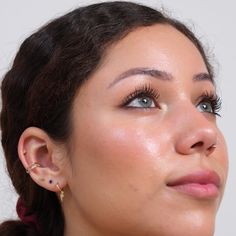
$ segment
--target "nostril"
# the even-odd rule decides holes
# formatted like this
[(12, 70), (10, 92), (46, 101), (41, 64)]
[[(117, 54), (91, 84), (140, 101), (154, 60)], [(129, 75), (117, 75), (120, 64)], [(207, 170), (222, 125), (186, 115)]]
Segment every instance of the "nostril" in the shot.
[(215, 149), (216, 148), (216, 144), (212, 144), (208, 147), (204, 147), (205, 145), (206, 144), (202, 141), (198, 141), (200, 142), (197, 142), (191, 146), (192, 151), (193, 149), (197, 149), (199, 150), (203, 148), (204, 148), (205, 152), (207, 156), (211, 154)]
[(205, 144), (201, 141), (200, 141), (196, 143), (191, 146), (191, 148), (194, 148), (201, 147)]
[(211, 145), (207, 150), (209, 154), (210, 153), (214, 151), (216, 147), (216, 144)]

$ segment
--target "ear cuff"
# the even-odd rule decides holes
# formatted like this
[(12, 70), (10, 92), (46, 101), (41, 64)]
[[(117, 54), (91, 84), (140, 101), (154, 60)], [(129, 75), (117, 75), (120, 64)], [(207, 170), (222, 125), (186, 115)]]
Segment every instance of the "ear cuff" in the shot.
[(26, 168), (26, 173), (28, 173), (29, 174), (31, 170), (32, 170), (38, 167), (42, 167), (41, 166), (39, 163), (35, 162), (33, 163)]
[[(30, 172), (34, 169), (38, 167), (42, 167), (41, 166), (39, 163), (35, 162), (31, 164), (26, 168), (26, 173), (30, 174)], [(64, 198), (64, 191), (59, 185), (59, 183), (57, 183), (56, 186), (59, 191), (59, 194), (61, 203), (63, 202)], [(49, 182), (49, 184), (52, 184), (53, 182), (54, 181), (50, 179)], [(26, 151), (24, 151), (23, 153), (25, 156), (26, 152)]]
[[(33, 163), (29, 165), (26, 169), (26, 173), (28, 173), (28, 175), (31, 171), (32, 170), (38, 167), (42, 167), (41, 166), (39, 163), (35, 162), (33, 162)], [(25, 154), (27, 153), (24, 149), (23, 154), (23, 155), (27, 155)]]

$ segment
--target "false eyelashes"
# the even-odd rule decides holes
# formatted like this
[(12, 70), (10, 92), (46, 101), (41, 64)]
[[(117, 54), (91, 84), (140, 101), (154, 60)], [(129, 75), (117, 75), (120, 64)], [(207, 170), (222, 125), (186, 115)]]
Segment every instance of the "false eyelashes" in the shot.
[(216, 93), (212, 92), (205, 91), (200, 97), (199, 100), (201, 101), (198, 103), (205, 102), (209, 102), (211, 104), (212, 112), (215, 115), (220, 116), (219, 112), (221, 109), (222, 105), (222, 101), (221, 99)]
[[(159, 100), (160, 96), (160, 94), (156, 88), (155, 88), (150, 84), (145, 84), (135, 88), (131, 93), (122, 100), (121, 107), (130, 108), (143, 108), (141, 107), (129, 107), (128, 105), (135, 99), (145, 98), (152, 99), (155, 105), (155, 107), (148, 107), (149, 109), (154, 108), (160, 108), (158, 100)], [(214, 92), (204, 91), (197, 99), (198, 103), (195, 105), (198, 105), (202, 103), (207, 103), (210, 105), (211, 109), (210, 113), (215, 115), (220, 116), (219, 112), (221, 109), (222, 102), (220, 97)], [(147, 109), (147, 107), (144, 108)]]
[(135, 90), (126, 97), (123, 99), (121, 107), (122, 106), (127, 106), (130, 102), (136, 98), (139, 98), (146, 97), (150, 98), (154, 100), (156, 106), (158, 106), (158, 102), (157, 104), (160, 95), (158, 91), (155, 89), (149, 84), (146, 84), (140, 87), (136, 87)]

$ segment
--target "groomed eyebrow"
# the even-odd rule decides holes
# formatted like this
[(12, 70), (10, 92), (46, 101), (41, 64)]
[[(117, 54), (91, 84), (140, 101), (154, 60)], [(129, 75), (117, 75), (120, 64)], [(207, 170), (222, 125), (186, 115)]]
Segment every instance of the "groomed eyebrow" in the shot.
[[(147, 68), (132, 68), (122, 73), (118, 76), (109, 84), (108, 88), (110, 88), (122, 80), (127, 78), (131, 76), (138, 75), (147, 75), (160, 80), (169, 81), (173, 80), (173, 75), (165, 71), (157, 70), (159, 69)], [(213, 83), (214, 85), (214, 81), (211, 75), (207, 73), (200, 73), (193, 76), (193, 78), (194, 81), (209, 81)]]
[(120, 81), (127, 78), (131, 76), (138, 75), (147, 75), (158, 79), (165, 80), (171, 80), (173, 79), (172, 75), (164, 71), (159, 70), (151, 68), (132, 68), (124, 72), (118, 76), (109, 84), (108, 88), (110, 88)]
[(193, 80), (196, 81), (210, 81), (214, 86), (215, 82), (214, 84), (214, 80), (212, 76), (213, 75), (211, 75), (208, 73), (202, 72), (204, 73), (200, 73), (193, 76)]

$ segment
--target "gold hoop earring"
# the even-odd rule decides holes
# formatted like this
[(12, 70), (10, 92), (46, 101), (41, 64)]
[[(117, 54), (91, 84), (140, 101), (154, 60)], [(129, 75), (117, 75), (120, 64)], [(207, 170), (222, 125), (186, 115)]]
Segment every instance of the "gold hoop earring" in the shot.
[(35, 162), (33, 163), (26, 168), (26, 173), (28, 173), (29, 174), (31, 170), (32, 170), (38, 167), (42, 167), (41, 166), (39, 163)]
[(60, 193), (60, 201), (63, 202), (64, 198), (64, 193), (63, 188), (62, 190), (57, 182), (56, 186)]

